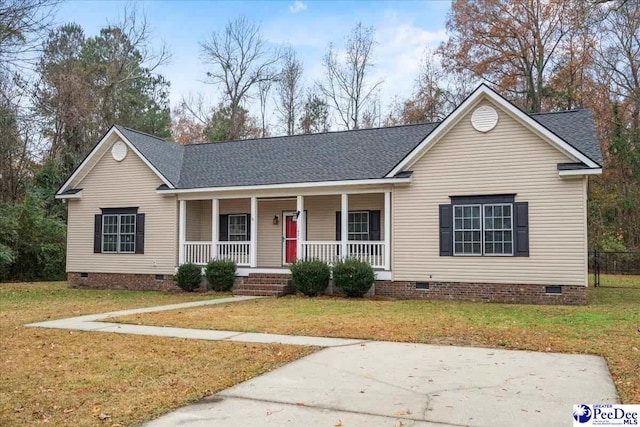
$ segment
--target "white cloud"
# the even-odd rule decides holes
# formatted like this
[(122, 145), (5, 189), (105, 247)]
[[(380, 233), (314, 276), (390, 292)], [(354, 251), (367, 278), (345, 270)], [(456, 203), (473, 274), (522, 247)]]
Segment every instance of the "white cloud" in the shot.
[(376, 80), (383, 79), (384, 83), (380, 89), (380, 97), (383, 108), (387, 107), (395, 96), (406, 97), (411, 93), (423, 59), (426, 48), (436, 49), (440, 42), (446, 39), (446, 33), (444, 29), (432, 31), (416, 26), (410, 22), (400, 20), (393, 17), (389, 17), (377, 25), (376, 37), (379, 43), (376, 47), (375, 54), (375, 66), (372, 78)]
[(307, 9), (307, 4), (300, 0), (295, 0), (289, 7), (290, 12), (295, 14), (296, 13), (303, 11)]

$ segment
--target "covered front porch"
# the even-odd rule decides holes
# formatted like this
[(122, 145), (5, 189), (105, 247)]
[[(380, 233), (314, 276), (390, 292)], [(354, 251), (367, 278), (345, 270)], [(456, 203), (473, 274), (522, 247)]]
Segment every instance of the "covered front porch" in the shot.
[(237, 263), (239, 275), (245, 275), (254, 272), (288, 272), (288, 267), (293, 261), (317, 259), (332, 264), (341, 259), (354, 257), (367, 262), (382, 276), (391, 271), (391, 191), (365, 192), (277, 197), (264, 197), (256, 196), (237, 198), (214, 197), (206, 199), (179, 200), (179, 264), (192, 263), (204, 265), (211, 259), (229, 259)]

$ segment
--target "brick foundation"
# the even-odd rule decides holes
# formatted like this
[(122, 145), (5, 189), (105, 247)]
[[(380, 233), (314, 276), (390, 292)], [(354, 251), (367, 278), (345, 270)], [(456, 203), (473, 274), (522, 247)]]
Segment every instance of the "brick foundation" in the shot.
[(470, 301), (504, 303), (585, 305), (587, 301), (587, 289), (583, 286), (560, 286), (560, 294), (546, 294), (546, 285), (514, 284), (459, 283), (423, 282), (418, 283), (425, 288), (427, 284), (429, 289), (416, 289), (416, 282), (382, 281), (375, 281), (375, 295), (397, 299), (440, 300)]
[(81, 273), (73, 272), (68, 272), (67, 276), (69, 287), (74, 288), (101, 289), (108, 289), (156, 291), (181, 290), (175, 283), (172, 275), (163, 275), (162, 280), (156, 278), (156, 274), (128, 274), (106, 273), (86, 273), (88, 277), (81, 277)]

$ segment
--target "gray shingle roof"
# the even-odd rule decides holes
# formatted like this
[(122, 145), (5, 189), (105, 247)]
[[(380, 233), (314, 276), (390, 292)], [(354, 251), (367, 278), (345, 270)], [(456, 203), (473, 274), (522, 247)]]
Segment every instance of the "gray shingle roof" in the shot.
[(304, 135), (256, 140), (250, 140), (212, 144), (203, 144), (187, 146), (180, 183), (180, 188), (269, 184), (382, 178), (435, 128), (436, 124), (417, 125)]
[[(236, 141), (220, 143), (181, 145), (117, 125), (118, 130), (177, 188), (197, 188), (364, 179), (383, 178), (430, 133), (437, 127), (436, 123), (381, 128)], [(597, 163), (602, 164), (602, 157), (590, 110), (574, 110), (565, 112), (536, 114), (531, 117)]]
[(590, 109), (580, 109), (558, 112), (548, 113), (530, 114), (532, 118), (595, 162), (602, 166), (603, 160), (600, 144), (597, 138), (592, 114)]

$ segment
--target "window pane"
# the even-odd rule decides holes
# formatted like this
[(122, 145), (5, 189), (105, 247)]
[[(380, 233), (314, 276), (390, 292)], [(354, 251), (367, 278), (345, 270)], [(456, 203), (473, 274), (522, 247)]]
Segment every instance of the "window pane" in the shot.
[(229, 241), (246, 241), (248, 237), (247, 234), (247, 219), (246, 215), (229, 215), (228, 219), (229, 223)]
[(103, 252), (115, 252), (116, 250), (116, 246), (117, 236), (115, 235), (104, 235), (103, 238)]
[(348, 216), (348, 240), (352, 240), (363, 241), (369, 240), (369, 216), (368, 212), (350, 212)]

